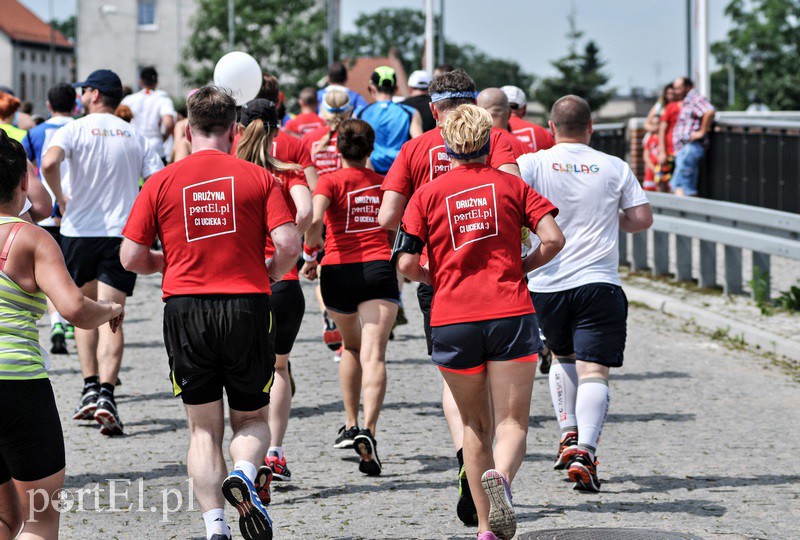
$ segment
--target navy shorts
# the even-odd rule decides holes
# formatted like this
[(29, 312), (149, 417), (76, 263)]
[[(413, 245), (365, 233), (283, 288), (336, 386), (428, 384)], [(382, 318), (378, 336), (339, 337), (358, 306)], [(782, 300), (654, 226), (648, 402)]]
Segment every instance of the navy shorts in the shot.
[(626, 338), (628, 302), (623, 289), (618, 285), (602, 283), (593, 283), (568, 290), (550, 293), (530, 293), (549, 347), (556, 356), (569, 356), (575, 354), (576, 359), (612, 367), (622, 367)]
[(537, 320), (535, 313), (518, 316), (473, 322), (459, 323), (431, 328), (432, 342), (432, 360), (440, 369), (466, 374), (479, 373), (485, 370), (487, 361), (527, 361), (534, 362), (538, 360), (538, 354), (544, 346), (539, 336)]

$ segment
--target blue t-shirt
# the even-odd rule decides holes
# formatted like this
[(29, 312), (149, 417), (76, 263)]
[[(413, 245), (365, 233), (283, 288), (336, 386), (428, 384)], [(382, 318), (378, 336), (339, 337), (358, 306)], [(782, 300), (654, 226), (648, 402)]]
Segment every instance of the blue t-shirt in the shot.
[(397, 156), (403, 144), (410, 139), (410, 127), (415, 109), (407, 105), (387, 100), (376, 102), (356, 110), (354, 116), (365, 121), (371, 125), (375, 132), (375, 139), (374, 150), (370, 157), (370, 161), (375, 171), (381, 174), (386, 174)]
[(23, 139), (22, 143), (29, 160), (35, 162), (37, 169), (41, 170), (41, 162), (42, 156), (45, 151), (50, 140), (54, 132), (73, 120), (69, 117), (52, 117), (51, 119), (33, 128)]

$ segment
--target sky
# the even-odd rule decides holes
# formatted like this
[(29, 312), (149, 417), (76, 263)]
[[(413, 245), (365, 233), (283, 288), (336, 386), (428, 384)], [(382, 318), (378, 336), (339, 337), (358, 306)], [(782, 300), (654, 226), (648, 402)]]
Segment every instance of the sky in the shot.
[[(686, 73), (686, 2), (681, 0), (511, 0), (445, 0), (445, 34), (449, 40), (459, 43), (470, 43), (495, 56), (515, 60), (527, 71), (541, 78), (555, 74), (550, 62), (566, 54), (568, 45), (565, 35), (568, 29), (567, 17), (574, 6), (578, 29), (584, 31), (584, 41), (590, 39), (595, 41), (607, 63), (606, 69), (611, 78), (610, 84), (624, 94), (634, 87), (653, 89)], [(353, 31), (355, 20), (359, 14), (373, 12), (383, 8), (423, 8), (424, 0), (341, 0), (341, 22), (343, 31)], [(722, 13), (729, 0), (709, 0), (709, 35), (712, 42), (724, 39), (731, 22)], [(76, 12), (77, 0), (52, 0), (56, 19), (65, 18)], [(49, 20), (48, 0), (20, 0), (44, 20)], [(435, 7), (438, 11), (439, 0), (434, 0)]]

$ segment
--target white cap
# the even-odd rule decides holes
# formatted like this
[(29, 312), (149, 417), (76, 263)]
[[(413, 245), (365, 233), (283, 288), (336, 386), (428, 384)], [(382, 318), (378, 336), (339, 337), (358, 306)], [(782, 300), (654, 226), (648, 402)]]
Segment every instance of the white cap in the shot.
[(412, 88), (421, 89), (428, 89), (431, 81), (431, 77), (429, 73), (423, 70), (415, 70), (410, 76), (408, 80), (408, 86)]
[(521, 108), (527, 104), (527, 100), (525, 94), (523, 90), (515, 86), (506, 85), (501, 88), (501, 89), (506, 95), (510, 104), (515, 104)]

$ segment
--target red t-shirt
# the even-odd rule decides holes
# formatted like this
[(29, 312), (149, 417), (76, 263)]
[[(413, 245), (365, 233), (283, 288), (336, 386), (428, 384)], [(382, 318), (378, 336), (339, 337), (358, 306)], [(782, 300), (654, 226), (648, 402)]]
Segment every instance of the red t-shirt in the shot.
[(293, 222), (280, 188), (273, 176), (261, 167), (215, 150), (203, 150), (169, 166), (149, 178), (136, 199), (122, 235), (137, 243), (150, 246), (157, 235), (164, 247), (165, 264), (162, 285), (164, 299), (176, 295), (239, 294), (270, 293), (269, 278), (263, 257), (268, 234), (281, 225)]
[(391, 254), (387, 231), (383, 230), (379, 224), (377, 218), (382, 199), (381, 183), (383, 176), (371, 170), (359, 167), (349, 167), (319, 177), (313, 196), (322, 195), (330, 200), (330, 205), (325, 212), (324, 221), (326, 232), (322, 265), (357, 263), (375, 261), (390, 260)]
[(666, 144), (666, 150), (668, 155), (674, 155), (673, 132), (674, 127), (679, 117), (682, 103), (681, 101), (677, 101), (668, 103), (661, 113), (661, 120), (667, 123), (665, 136)]
[(543, 127), (513, 115), (509, 119), (509, 130), (522, 142), (529, 147), (529, 152), (535, 152), (550, 148), (555, 145), (554, 139), (548, 130)]
[(403, 216), (404, 231), (420, 238), (427, 245), (430, 271), (434, 293), (431, 311), (431, 326), (487, 320), (535, 313), (525, 282), (522, 265), (520, 231), (523, 226), (535, 231), (540, 219), (548, 213), (557, 214), (557, 208), (518, 177), (479, 163), (471, 163), (460, 166), (419, 189), (411, 198)]
[[(444, 140), (439, 129), (433, 129), (416, 138), (412, 139), (404, 144), (383, 182), (381, 187), (382, 191), (394, 191), (410, 198), (413, 193), (427, 183), (449, 171), (451, 167), (450, 158), (445, 154)], [(495, 168), (505, 164), (516, 164), (516, 158), (513, 149), (500, 130), (493, 129), (490, 136), (490, 152), (487, 158), (487, 164)]]
[(289, 132), (295, 133), (301, 136), (320, 127), (325, 126), (324, 120), (315, 113), (300, 113), (290, 120), (284, 125), (283, 129)]
[(528, 145), (523, 142), (509, 131), (500, 129), (498, 130), (502, 135), (502, 137), (508, 142), (511, 147), (516, 159), (523, 155), (531, 152)]
[[(275, 178), (279, 181), (283, 195), (289, 210), (292, 216), (296, 216), (297, 209), (290, 194), (291, 189), (295, 186), (304, 186), (307, 190), (309, 187), (303, 171), (287, 171), (285, 172), (274, 173)], [(299, 281), (299, 273), (296, 265), (281, 279), (284, 281), (292, 280)], [(265, 259), (271, 258), (274, 253), (274, 244), (268, 236), (265, 252)]]
[[(281, 131), (273, 140), (272, 148), (269, 154), (282, 162), (298, 164), (305, 169), (306, 168), (313, 165), (308, 151), (301, 141), (295, 137), (288, 135)], [(242, 137), (237, 133), (234, 139), (230, 154), (235, 156), (238, 145)]]
[[(658, 149), (659, 141), (658, 134), (652, 133), (645, 137), (643, 144), (643, 151), (650, 156), (651, 163), (658, 164)], [(653, 183), (654, 179), (654, 171), (652, 167), (646, 167), (644, 180), (645, 184), (643, 188), (647, 189), (650, 187), (655, 190), (655, 186), (646, 185), (647, 181)]]
[(341, 155), (337, 147), (338, 133), (333, 133), (325, 147), (321, 148), (321, 139), (328, 133), (329, 129), (326, 125), (304, 135), (301, 141), (309, 153), (319, 176), (339, 170), (342, 166)]

